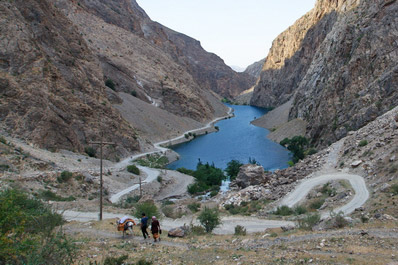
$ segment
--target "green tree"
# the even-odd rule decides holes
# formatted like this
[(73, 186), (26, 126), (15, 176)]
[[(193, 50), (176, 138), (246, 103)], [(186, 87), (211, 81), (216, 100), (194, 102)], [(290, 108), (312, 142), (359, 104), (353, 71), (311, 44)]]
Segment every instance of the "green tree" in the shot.
[(232, 161), (228, 162), (227, 167), (225, 170), (226, 173), (228, 177), (230, 177), (231, 180), (234, 180), (237, 176), (239, 172), (241, 166), (244, 165), (237, 160), (230, 160)]
[(216, 168), (214, 164), (210, 165), (209, 163), (203, 164), (200, 162), (198, 162), (196, 172), (195, 170), (194, 176), (198, 181), (203, 182), (209, 186), (211, 186), (215, 185), (220, 186), (223, 180), (226, 178), (222, 170), (218, 168)]
[(222, 183), (222, 180), (226, 179), (222, 169), (216, 168), (214, 164), (210, 165), (209, 163), (204, 164), (199, 161), (197, 165), (197, 169), (192, 174), (195, 179), (195, 183), (188, 186), (188, 192), (191, 194), (196, 194), (204, 192), (211, 190), (218, 190)]
[(255, 160), (257, 159), (249, 157), (248, 162), (250, 164), (256, 165), (260, 165), (258, 161)]
[(206, 207), (200, 214), (198, 217), (198, 219), (201, 224), (205, 229), (207, 233), (211, 233), (215, 228), (221, 224), (221, 219), (219, 215), (219, 213), (217, 209), (211, 209)]
[(139, 203), (135, 205), (135, 208), (134, 215), (136, 218), (140, 218), (142, 217), (142, 213), (145, 213), (150, 219), (152, 216), (156, 216), (159, 220), (160, 218), (160, 214), (158, 209), (156, 205), (151, 201), (144, 201), (146, 202)]
[(309, 143), (307, 138), (306, 138), (302, 136), (294, 136), (292, 139), (286, 138), (281, 141), (280, 144), (285, 147), (290, 151), (293, 153), (293, 162), (296, 163), (305, 157), (305, 151), (307, 148)]

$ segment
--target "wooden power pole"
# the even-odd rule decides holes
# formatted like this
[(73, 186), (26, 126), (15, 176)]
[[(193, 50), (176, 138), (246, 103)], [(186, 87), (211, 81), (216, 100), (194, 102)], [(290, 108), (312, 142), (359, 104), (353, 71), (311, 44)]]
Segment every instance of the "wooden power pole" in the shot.
[(103, 139), (103, 134), (101, 131), (101, 137), (100, 142), (90, 142), (90, 144), (99, 144), (100, 146), (100, 206), (99, 219), (101, 222), (103, 215), (102, 211), (103, 205), (103, 161), (102, 163), (103, 155), (103, 146), (106, 145), (115, 145), (115, 143), (109, 142), (104, 142)]

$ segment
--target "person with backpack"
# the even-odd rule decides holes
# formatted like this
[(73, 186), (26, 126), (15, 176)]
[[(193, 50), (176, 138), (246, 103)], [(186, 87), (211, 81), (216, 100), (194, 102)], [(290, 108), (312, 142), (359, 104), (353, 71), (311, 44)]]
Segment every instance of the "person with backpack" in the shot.
[(148, 218), (145, 213), (142, 213), (141, 224), (140, 222), (141, 228), (141, 229), (144, 239), (148, 238), (146, 237), (150, 238), (150, 236), (147, 231), (148, 225)]

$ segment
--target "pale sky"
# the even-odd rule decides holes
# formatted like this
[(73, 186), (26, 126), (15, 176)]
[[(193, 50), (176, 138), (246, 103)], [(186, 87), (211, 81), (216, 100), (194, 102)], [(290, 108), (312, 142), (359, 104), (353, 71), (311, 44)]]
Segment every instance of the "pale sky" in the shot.
[(266, 57), (274, 39), (298, 19), (315, 6), (315, 0), (137, 0), (138, 3), (152, 19), (176, 31), (183, 33), (200, 41), (202, 46), (206, 51), (215, 53), (223, 59), (227, 65), (245, 67), (257, 61)]

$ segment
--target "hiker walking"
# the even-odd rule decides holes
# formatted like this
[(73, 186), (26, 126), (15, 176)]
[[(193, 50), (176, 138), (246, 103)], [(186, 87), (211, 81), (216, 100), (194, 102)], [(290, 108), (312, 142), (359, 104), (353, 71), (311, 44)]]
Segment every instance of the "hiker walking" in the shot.
[(155, 242), (156, 242), (158, 238), (159, 240), (160, 242), (160, 238), (161, 230), (159, 221), (157, 220), (155, 216), (152, 217), (151, 231), (153, 235), (154, 241)]
[(145, 213), (142, 213), (141, 224), (141, 229), (144, 239), (148, 238), (146, 237), (150, 238), (150, 237), (147, 231), (148, 223), (148, 217), (146, 217)]

